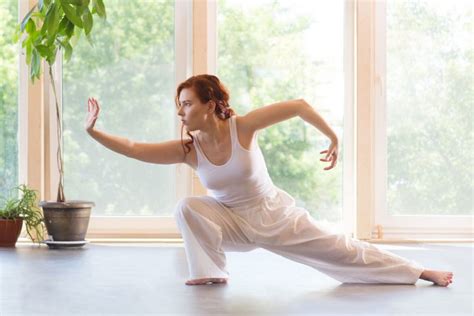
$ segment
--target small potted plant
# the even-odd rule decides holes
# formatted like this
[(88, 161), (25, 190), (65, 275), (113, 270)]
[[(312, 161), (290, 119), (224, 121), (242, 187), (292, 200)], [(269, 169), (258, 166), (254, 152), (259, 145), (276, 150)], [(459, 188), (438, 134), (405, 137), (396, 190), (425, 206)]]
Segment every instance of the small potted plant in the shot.
[(23, 222), (25, 222), (26, 229), (29, 236), (33, 242), (41, 242), (45, 232), (44, 219), (40, 210), (36, 204), (37, 195), (35, 190), (30, 189), (25, 185), (23, 184), (15, 188), (22, 192), (22, 197), (19, 199), (14, 197), (6, 200), (5, 205), (0, 208), (0, 247), (14, 247), (22, 230)]
[(91, 32), (94, 24), (94, 14), (106, 20), (106, 11), (103, 0), (39, 0), (31, 9), (18, 26), (16, 37), (16, 41), (22, 41), (22, 46), (26, 53), (26, 62), (30, 67), (30, 79), (40, 78), (42, 72), (41, 65), (43, 61), (47, 62), (49, 77), (53, 90), (58, 128), (58, 162), (59, 180), (57, 197), (55, 201), (40, 201), (39, 206), (43, 208), (47, 231), (52, 241), (83, 241), (87, 230), (91, 209), (95, 204), (94, 202), (78, 200), (66, 200), (63, 187), (64, 177), (62, 142), (63, 143), (62, 111), (59, 105), (52, 68), (58, 54), (64, 51), (64, 61), (69, 61), (72, 55), (74, 46), (83, 33), (92, 46)]

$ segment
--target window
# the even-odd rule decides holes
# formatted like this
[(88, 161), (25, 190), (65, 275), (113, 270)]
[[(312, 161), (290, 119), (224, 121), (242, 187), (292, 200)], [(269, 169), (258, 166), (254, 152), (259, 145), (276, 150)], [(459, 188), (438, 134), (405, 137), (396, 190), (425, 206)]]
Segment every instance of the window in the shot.
[(408, 1), (386, 1), (386, 60), (387, 146), (388, 171), (387, 188), (387, 207), (390, 215), (473, 215), (473, 113), (472, 102), (474, 98), (473, 82), (472, 5), (471, 1), (441, 1), (412, 0)]
[(91, 200), (95, 202), (93, 216), (144, 216), (171, 215), (176, 202), (176, 166), (149, 164), (120, 155), (107, 149), (88, 136), (84, 129), (88, 97), (92, 96), (98, 99), (101, 105), (101, 111), (96, 126), (99, 130), (131, 139), (135, 141), (158, 142), (175, 138), (175, 108), (174, 104), (175, 82), (174, 1), (131, 1), (107, 0), (107, 21), (97, 20), (92, 33), (94, 45), (93, 50), (84, 39), (78, 42), (71, 61), (63, 65), (63, 85), (65, 176), (65, 194), (67, 199)]
[(321, 223), (331, 223), (331, 227), (342, 223), (342, 189), (343, 117), (345, 94), (343, 61), (344, 47), (344, 1), (250, 1), (219, 0), (217, 12), (218, 47), (217, 74), (230, 91), (231, 97), (230, 103), (238, 115), (244, 115), (251, 110), (271, 103), (293, 99), (303, 98), (319, 112), (336, 132), (340, 140), (338, 165), (328, 172), (322, 169), (328, 165), (318, 160), (323, 157), (319, 152), (329, 147), (329, 139), (310, 124), (299, 118), (294, 118), (267, 128), (259, 135), (259, 144), (263, 152), (271, 178), (275, 184), (295, 197), (298, 206), (304, 207)]
[(0, 19), (1, 23), (0, 32), (0, 129), (0, 196), (7, 198), (16, 193), (10, 190), (18, 185), (18, 144), (17, 140), (18, 130), (18, 44), (13, 43), (12, 36), (15, 32), (15, 28), (18, 20), (18, 0), (5, 0), (0, 2)]

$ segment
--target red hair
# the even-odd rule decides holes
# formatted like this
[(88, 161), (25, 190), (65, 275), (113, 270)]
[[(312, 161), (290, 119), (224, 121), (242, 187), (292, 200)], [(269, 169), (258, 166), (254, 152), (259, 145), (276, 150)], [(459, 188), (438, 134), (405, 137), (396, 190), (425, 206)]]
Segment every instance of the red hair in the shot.
[[(229, 102), (230, 96), (228, 90), (220, 81), (217, 76), (205, 74), (200, 75), (193, 76), (178, 85), (175, 100), (176, 107), (179, 109), (179, 95), (183, 89), (190, 88), (194, 91), (201, 103), (206, 103), (212, 100), (216, 103), (215, 111), (214, 113), (222, 120), (226, 120), (236, 113), (230, 107)], [(183, 136), (183, 131), (184, 125), (181, 126), (181, 141), (185, 155), (190, 152), (191, 148), (188, 146), (194, 142), (194, 138), (188, 130), (187, 134), (192, 139), (185, 144), (184, 145)]]

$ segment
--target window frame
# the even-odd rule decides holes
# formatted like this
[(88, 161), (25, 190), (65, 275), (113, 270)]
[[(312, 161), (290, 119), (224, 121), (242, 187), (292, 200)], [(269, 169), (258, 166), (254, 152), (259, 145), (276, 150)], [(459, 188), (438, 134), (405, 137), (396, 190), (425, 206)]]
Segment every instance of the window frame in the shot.
[(389, 215), (387, 203), (387, 176), (388, 172), (387, 153), (387, 139), (386, 126), (387, 122), (386, 81), (386, 58), (387, 54), (386, 45), (386, 0), (382, 0), (374, 2), (374, 23), (375, 29), (374, 33), (375, 59), (375, 78), (373, 90), (375, 94), (374, 122), (375, 126), (375, 157), (379, 158), (375, 160), (375, 185), (374, 189), (375, 203), (375, 224), (372, 228), (372, 238), (380, 237), (380, 233), (391, 238), (410, 238), (414, 239), (447, 237), (452, 238), (472, 238), (472, 216), (450, 215)]

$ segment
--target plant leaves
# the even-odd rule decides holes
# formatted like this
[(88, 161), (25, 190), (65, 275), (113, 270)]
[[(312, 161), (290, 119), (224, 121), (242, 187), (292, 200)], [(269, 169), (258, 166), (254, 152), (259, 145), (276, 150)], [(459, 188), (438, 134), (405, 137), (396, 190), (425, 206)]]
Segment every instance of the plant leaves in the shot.
[(69, 5), (66, 0), (59, 0), (61, 4), (61, 6), (66, 16), (69, 20), (71, 22), (76, 26), (80, 28), (83, 28), (83, 26), (81, 18), (76, 14), (76, 10), (70, 6)]
[(104, 5), (103, 0), (92, 0), (93, 6), (93, 10), (95, 10), (99, 16), (100, 17), (106, 18), (106, 10)]
[(55, 37), (57, 36), (56, 32), (59, 26), (58, 21), (59, 23), (59, 15), (58, 8), (56, 5), (56, 3), (53, 3), (52, 6), (53, 7), (52, 9), (50, 18), (48, 22), (48, 33), (51, 37)]
[(62, 34), (66, 34), (66, 31), (68, 23), (70, 23), (66, 16), (63, 16), (63, 17), (60, 22), (58, 28), (58, 33)]
[(85, 34), (87, 35), (91, 32), (93, 24), (93, 18), (91, 13), (88, 8), (89, 7), (85, 7), (82, 16)]
[(21, 23), (21, 29), (22, 33), (25, 28), (26, 24), (29, 20), (31, 15), (35, 9), (37, 5), (34, 5), (32, 8), (27, 14)]
[(36, 26), (33, 20), (31, 19), (29, 19), (27, 23), (26, 22), (26, 26), (25, 29), (27, 33), (31, 34), (35, 32), (36, 30)]
[(50, 46), (50, 54), (46, 59), (48, 63), (50, 66), (54, 64), (56, 57), (57, 53), (57, 49), (56, 46), (52, 46), (51, 48)]
[(31, 43), (28, 42), (28, 40), (26, 40), (21, 44), (25, 46), (26, 52), (26, 61), (27, 65), (30, 65), (31, 63), (32, 47)]
[(32, 51), (31, 61), (30, 72), (30, 77), (33, 82), (34, 82), (34, 77), (39, 78), (40, 66), (40, 56), (35, 48), (33, 48)]
[(49, 56), (51, 53), (48, 47), (44, 45), (38, 45), (36, 46), (35, 47), (37, 51), (38, 51), (41, 56), (41, 57), (45, 58)]
[(41, 29), (41, 33), (44, 34), (48, 33), (48, 37), (55, 37), (56, 35), (56, 30), (58, 29), (58, 25), (59, 15), (58, 8), (55, 2), (53, 2), (48, 8), (44, 19), (42, 28)]
[(68, 38), (71, 38), (73, 36), (74, 32), (74, 26), (75, 28), (74, 24), (69, 21), (68, 20), (68, 24), (67, 24), (65, 32)]
[(67, 63), (70, 59), (73, 51), (73, 49), (70, 43), (68, 41), (64, 47), (65, 51), (64, 49), (64, 59)]
[(75, 29), (73, 35), (70, 40), (70, 44), (71, 43), (73, 47), (75, 47), (80, 38), (82, 33), (81, 30), (82, 29)]
[(94, 47), (94, 44), (92, 38), (90, 34), (86, 34), (86, 36), (87, 40), (92, 47)]

